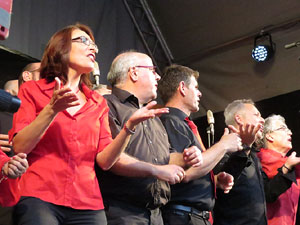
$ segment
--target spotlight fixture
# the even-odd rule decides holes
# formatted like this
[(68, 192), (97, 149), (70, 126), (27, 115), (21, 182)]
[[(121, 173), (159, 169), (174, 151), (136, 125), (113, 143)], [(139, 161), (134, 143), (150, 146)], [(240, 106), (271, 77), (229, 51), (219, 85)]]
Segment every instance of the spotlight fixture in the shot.
[[(268, 60), (273, 57), (275, 50), (275, 43), (272, 42), (272, 38), (270, 34), (268, 33), (264, 33), (263, 30), (260, 34), (255, 37), (254, 42), (254, 47), (252, 51), (252, 57), (255, 61), (259, 62), (263, 62)], [(258, 43), (259, 41), (259, 45)]]

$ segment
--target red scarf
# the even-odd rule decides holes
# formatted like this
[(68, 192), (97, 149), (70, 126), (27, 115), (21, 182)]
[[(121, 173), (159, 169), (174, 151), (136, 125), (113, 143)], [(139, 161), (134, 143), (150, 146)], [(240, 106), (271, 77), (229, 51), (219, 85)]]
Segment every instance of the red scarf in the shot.
[[(292, 183), (291, 187), (285, 192), (281, 194), (275, 202), (271, 203), (267, 203), (267, 216), (269, 225), (295, 225), (296, 219), (296, 211), (297, 213), (299, 195), (300, 191), (298, 186), (294, 183)], [(257, 153), (262, 165), (263, 171), (267, 174), (268, 178), (273, 178), (278, 172), (278, 168), (281, 168), (286, 161), (287, 157), (282, 156), (280, 153), (269, 149), (261, 149), (259, 153)], [(299, 172), (299, 168), (297, 165), (296, 170), (297, 183), (299, 183)]]

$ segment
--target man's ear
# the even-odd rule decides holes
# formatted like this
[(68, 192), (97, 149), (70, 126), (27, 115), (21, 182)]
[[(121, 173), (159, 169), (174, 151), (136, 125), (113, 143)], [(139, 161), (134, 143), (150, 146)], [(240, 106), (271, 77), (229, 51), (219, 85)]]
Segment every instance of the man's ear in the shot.
[(272, 143), (274, 140), (274, 139), (271, 134), (269, 134), (269, 133), (265, 135), (265, 137), (267, 141)]
[(138, 75), (135, 67), (130, 67), (128, 73), (129, 76), (132, 81), (132, 82), (136, 82), (138, 79)]
[(187, 95), (185, 94), (186, 86), (186, 85), (184, 81), (181, 81), (179, 84), (178, 88), (181, 95), (183, 96)]
[(32, 80), (32, 76), (31, 72), (27, 71), (24, 71), (22, 74), (23, 80), (26, 82)]
[(237, 125), (242, 125), (243, 123), (242, 119), (240, 114), (236, 114), (234, 117), (235, 121)]

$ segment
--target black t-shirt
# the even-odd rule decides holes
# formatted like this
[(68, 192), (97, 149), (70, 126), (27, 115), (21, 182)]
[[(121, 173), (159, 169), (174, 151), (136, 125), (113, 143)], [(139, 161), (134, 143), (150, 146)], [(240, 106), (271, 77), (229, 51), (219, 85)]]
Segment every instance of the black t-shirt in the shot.
[[(214, 185), (212, 184), (210, 172), (208, 174), (198, 179), (191, 181), (187, 183), (182, 183), (171, 185), (171, 194), (172, 192), (170, 203), (186, 205), (191, 206), (203, 211), (211, 211), (214, 205)], [(168, 114), (163, 114), (160, 118), (168, 134), (170, 144), (175, 151), (182, 153), (184, 149), (192, 146), (196, 146), (202, 150), (199, 142), (189, 126), (185, 119), (187, 115), (179, 109), (170, 107)]]

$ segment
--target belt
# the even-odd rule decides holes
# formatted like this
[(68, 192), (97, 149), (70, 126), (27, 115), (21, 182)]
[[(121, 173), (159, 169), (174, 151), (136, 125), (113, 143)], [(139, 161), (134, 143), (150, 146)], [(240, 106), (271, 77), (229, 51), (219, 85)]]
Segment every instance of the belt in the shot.
[(170, 204), (166, 207), (169, 209), (173, 210), (177, 210), (188, 213), (195, 215), (207, 220), (209, 219), (209, 211), (200, 211), (192, 207), (188, 206), (174, 204)]

